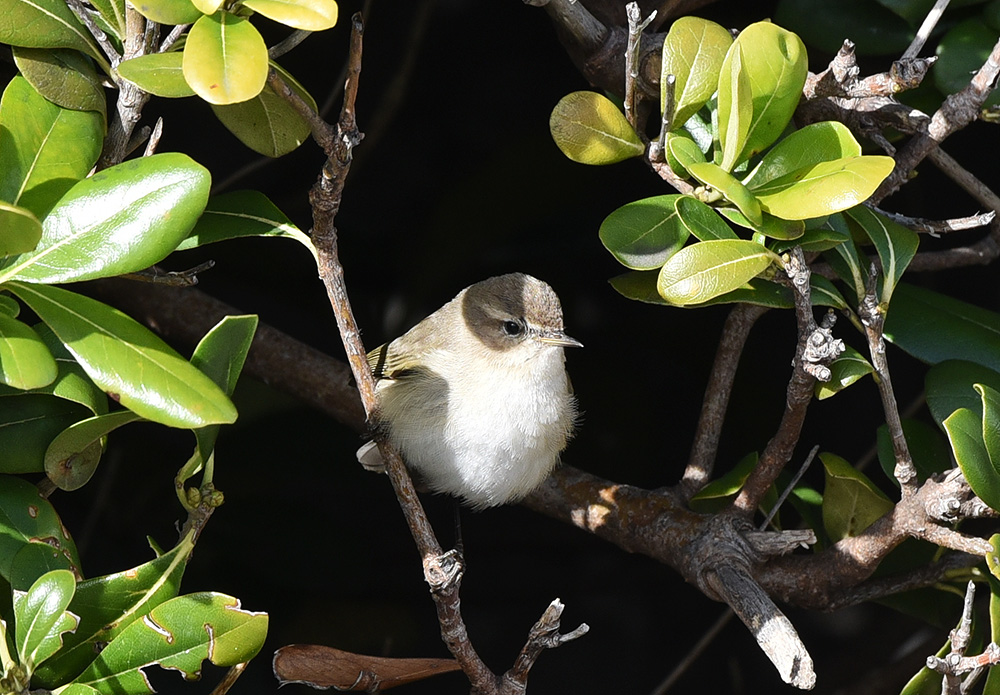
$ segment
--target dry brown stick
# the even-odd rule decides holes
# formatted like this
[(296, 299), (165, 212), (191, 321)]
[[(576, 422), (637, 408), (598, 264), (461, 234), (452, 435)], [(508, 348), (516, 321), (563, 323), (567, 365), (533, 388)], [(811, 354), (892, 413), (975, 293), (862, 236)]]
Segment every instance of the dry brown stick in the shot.
[(679, 490), (685, 499), (689, 499), (711, 479), (714, 464), (726, 412), (741, 353), (753, 325), (766, 312), (767, 308), (746, 304), (739, 304), (731, 310), (724, 326), (706, 390), (689, 460), (679, 485)]

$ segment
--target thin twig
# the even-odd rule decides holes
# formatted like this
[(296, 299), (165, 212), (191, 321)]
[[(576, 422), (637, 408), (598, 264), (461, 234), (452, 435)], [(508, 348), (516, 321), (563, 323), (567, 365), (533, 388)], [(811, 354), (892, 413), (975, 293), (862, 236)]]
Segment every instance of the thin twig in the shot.
[(990, 188), (946, 152), (939, 147), (928, 152), (927, 158), (943, 173), (954, 181), (973, 198), (978, 202), (994, 212), (1000, 211), (1000, 197)]
[(664, 103), (661, 118), (661, 128), (656, 143), (656, 147), (650, 147), (649, 157), (651, 162), (663, 163), (667, 161), (666, 144), (667, 136), (673, 125), (675, 106), (676, 76), (668, 73), (664, 78)]
[(808, 469), (815, 457), (819, 449), (819, 445), (815, 445), (810, 451), (802, 465), (785, 488), (759, 527), (762, 531), (769, 524), (805, 473)]
[(937, 0), (934, 5), (928, 13), (911, 43), (902, 56), (902, 60), (906, 60), (914, 58), (918, 55), (949, 4), (951, 0)]
[(174, 26), (162, 42), (157, 50), (158, 53), (165, 53), (171, 48), (191, 25), (192, 24), (184, 24)]
[[(80, 0), (66, 0), (68, 6), (86, 27), (88, 31), (97, 42), (112, 65), (116, 67), (122, 58), (103, 30), (101, 30), (91, 15), (90, 11), (86, 8)], [(102, 61), (102, 66), (106, 71), (110, 72), (109, 67), (107, 62)]]
[(636, 111), (638, 103), (637, 82), (639, 75), (639, 52), (642, 32), (652, 21), (656, 15), (655, 9), (645, 20), (641, 20), (639, 5), (635, 2), (629, 2), (626, 6), (626, 12), (628, 20), (628, 41), (625, 56), (625, 92), (624, 107), (626, 119), (637, 132), (641, 130), (638, 126)]
[(314, 32), (307, 30), (298, 29), (277, 44), (268, 49), (268, 57), (273, 60), (287, 53), (292, 50)]
[[(965, 217), (942, 220), (935, 220), (913, 217), (873, 207), (874, 211), (901, 225), (918, 232), (928, 233), (932, 236), (976, 228), (988, 225), (996, 217), (996, 212), (977, 213)], [(939, 149), (934, 152), (941, 152)]]

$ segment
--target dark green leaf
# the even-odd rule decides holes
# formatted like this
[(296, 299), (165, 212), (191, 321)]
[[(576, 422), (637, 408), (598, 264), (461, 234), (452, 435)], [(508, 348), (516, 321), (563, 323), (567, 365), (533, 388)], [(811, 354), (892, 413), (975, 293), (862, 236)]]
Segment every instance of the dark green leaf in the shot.
[(553, 109), (549, 124), (550, 132), (559, 149), (570, 159), (579, 163), (595, 165), (612, 164), (644, 154), (644, 146), (624, 116), (610, 100), (598, 93), (587, 91), (577, 91), (564, 96)]
[(829, 365), (832, 373), (831, 379), (826, 382), (817, 382), (815, 389), (817, 398), (822, 400), (833, 396), (865, 376), (871, 374), (874, 370), (871, 364), (856, 350), (847, 346), (844, 352)]
[(45, 471), (49, 479), (61, 490), (72, 491), (80, 488), (90, 480), (99, 462), (103, 447), (102, 443), (105, 436), (119, 427), (141, 419), (137, 414), (126, 410), (96, 416), (80, 421), (69, 427), (58, 435), (49, 446), (45, 455)]
[(681, 306), (701, 303), (742, 286), (769, 267), (774, 262), (780, 262), (777, 256), (756, 242), (743, 240), (715, 240), (696, 243), (686, 247), (673, 255), (661, 269), (657, 284), (660, 295), (670, 303)]
[(76, 582), (73, 573), (67, 570), (54, 570), (38, 578), (27, 592), (15, 591), (14, 596), (14, 608), (16, 624), (15, 646), (21, 666), (30, 674), (40, 664), (53, 655), (61, 648), (63, 635), (76, 629), (80, 620), (66, 610), (75, 592)]
[[(954, 25), (942, 38), (937, 47), (938, 60), (931, 73), (935, 86), (945, 95), (960, 91), (970, 83), (972, 77), (986, 62), (997, 39), (997, 32), (985, 24), (980, 17), (973, 17)], [(994, 105), (1000, 102), (1000, 96), (995, 93), (984, 102), (986, 106)]]
[(630, 271), (621, 275), (611, 278), (609, 282), (616, 291), (626, 298), (641, 302), (666, 306), (672, 305), (662, 298), (657, 290), (658, 270), (649, 271)]
[(961, 408), (950, 415), (943, 423), (956, 459), (963, 474), (973, 491), (981, 500), (994, 509), (1000, 508), (1000, 474), (991, 462), (983, 438), (983, 422), (981, 417), (969, 409)]
[(964, 408), (976, 413), (978, 417), (982, 417), (981, 399), (974, 390), (975, 384), (984, 384), (996, 390), (1000, 390), (1000, 373), (978, 364), (961, 360), (947, 360), (934, 365), (928, 372), (925, 379), (926, 400), (933, 418), (939, 425), (957, 409)]
[(666, 142), (666, 157), (669, 165), (676, 174), (683, 178), (691, 178), (687, 169), (687, 165), (691, 163), (702, 163), (706, 161), (705, 155), (687, 131), (667, 133)]
[(45, 387), (53, 382), (57, 375), (57, 365), (51, 353), (36, 332), (32, 328), (18, 320), (4, 315), (0, 315), (0, 381), (15, 388), (25, 390)]
[(1000, 392), (984, 384), (975, 384), (975, 390), (982, 397), (983, 422), (983, 438), (986, 449), (995, 470), (1000, 474)]
[[(846, 37), (855, 43), (859, 55), (899, 55), (907, 48), (915, 32), (896, 15), (870, 0), (839, 0), (835, 4), (825, 0), (781, 0), (774, 16), (774, 22), (797, 32), (808, 45), (834, 55), (841, 47)], [(914, 0), (900, 0), (911, 4)]]
[[(920, 481), (924, 481), (933, 474), (943, 472), (952, 467), (950, 451), (947, 443), (937, 429), (921, 421), (905, 419), (902, 422), (903, 432)], [(894, 475), (895, 459), (891, 439), (886, 425), (881, 425), (877, 431), (878, 457), (881, 465), (888, 479), (898, 484)]]
[(853, 467), (845, 460), (831, 453), (825, 452), (819, 455), (826, 472), (826, 480), (823, 498), (823, 519), (825, 528), (831, 540), (835, 542), (844, 538), (856, 536), (892, 509), (894, 505), (865, 475)]
[(315, 255), (315, 250), (310, 239), (265, 196), (257, 191), (235, 191), (212, 197), (189, 236), (178, 245), (177, 250), (186, 250), (225, 240), (251, 236), (267, 236), (291, 238), (300, 242)]
[(772, 239), (789, 241), (797, 239), (802, 236), (805, 230), (805, 223), (801, 220), (785, 220), (763, 212), (760, 224), (754, 224), (738, 210), (734, 208), (721, 207), (716, 210), (723, 216), (735, 224), (760, 233)]
[(960, 359), (978, 363), (1000, 372), (1000, 315), (933, 291), (902, 283), (894, 291), (892, 309), (887, 316), (885, 332), (886, 337), (909, 354), (932, 365), (949, 359)]
[(723, 502), (735, 496), (743, 486), (747, 478), (757, 464), (759, 455), (755, 452), (744, 457), (729, 471), (720, 477), (708, 483), (691, 498), (691, 507), (696, 511), (704, 513), (717, 511), (722, 507), (718, 502)]
[(34, 251), (10, 259), (0, 271), (0, 282), (14, 279), (40, 283), (68, 282), (112, 276), (144, 269), (162, 260), (187, 236), (205, 207), (210, 184), (208, 171), (183, 154), (164, 153), (127, 161), (103, 171), (74, 185), (44, 220), (42, 241)]
[[(0, 576), (10, 581), (16, 557), (20, 551), (29, 546), (36, 546), (43, 552), (57, 556), (61, 561), (63, 569), (68, 569), (80, 576), (79, 561), (75, 545), (51, 504), (40, 495), (37, 488), (22, 479), (10, 476), (0, 476)], [(28, 589), (33, 581), (21, 587), (11, 582), (14, 587)]]
[(841, 242), (833, 246), (824, 256), (842, 280), (850, 284), (856, 298), (860, 299), (865, 294), (868, 275), (868, 268), (857, 248), (853, 240), (846, 221), (842, 214), (834, 214), (827, 219), (826, 230), (830, 232), (834, 239), (839, 235)]
[(0, 451), (4, 452), (0, 460), (0, 473), (35, 473), (44, 471), (44, 454), (49, 444), (63, 429), (90, 415), (85, 408), (75, 403), (44, 394), (25, 394), (6, 396), (0, 399)]
[(676, 207), (681, 195), (664, 195), (628, 203), (613, 212), (602, 222), (599, 232), (601, 241), (607, 249), (620, 263), (633, 270), (648, 270), (660, 268), (670, 256), (684, 246), (690, 232), (681, 222)]
[(0, 200), (28, 208), (40, 218), (45, 216), (60, 197), (92, 169), (100, 153), (104, 134), (103, 115), (92, 111), (79, 111), (60, 107), (41, 96), (24, 77), (15, 77), (7, 86), (0, 101)]
[(106, 99), (101, 81), (90, 60), (77, 51), (66, 49), (46, 49), (13, 47), (13, 55), (17, 66), (22, 74), (43, 97), (63, 108), (99, 112), (106, 122)]
[(7, 286), (46, 323), (67, 347), (94, 382), (128, 408), (143, 417), (168, 426), (190, 428), (234, 422), (237, 414), (231, 402), (213, 382), (148, 330), (124, 314), (95, 300), (52, 286), (11, 283)]
[(13, 46), (48, 48), (69, 48), (79, 50), (95, 58), (107, 69), (107, 64), (86, 28), (81, 24), (67, 4), (62, 0), (0, 0), (0, 42)]
[(916, 253), (919, 242), (918, 234), (862, 206), (858, 206), (845, 211), (846, 215), (860, 226), (875, 246), (882, 265), (883, 286), (880, 301), (885, 304), (889, 303), (894, 290), (907, 266)]

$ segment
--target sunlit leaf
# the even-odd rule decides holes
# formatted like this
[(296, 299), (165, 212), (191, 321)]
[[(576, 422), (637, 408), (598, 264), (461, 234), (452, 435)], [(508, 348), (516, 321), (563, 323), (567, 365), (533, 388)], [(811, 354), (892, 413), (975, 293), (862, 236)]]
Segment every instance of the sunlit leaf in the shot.
[(17, 66), (21, 73), (42, 96), (57, 105), (67, 109), (96, 111), (106, 118), (106, 97), (100, 78), (89, 59), (77, 51), (66, 49), (48, 49), (13, 47), (13, 55)]
[(683, 178), (691, 178), (687, 169), (687, 165), (691, 163), (702, 163), (706, 161), (705, 155), (687, 131), (668, 133), (666, 139), (666, 155), (667, 161), (674, 173)]
[(189, 24), (195, 22), (203, 15), (189, 0), (137, 0), (132, 6), (146, 18), (161, 24), (174, 25)]
[(680, 221), (676, 206), (681, 195), (664, 195), (631, 202), (615, 210), (602, 222), (599, 232), (600, 239), (609, 252), (626, 267), (638, 270), (647, 270), (661, 267), (666, 260), (683, 246), (688, 237), (688, 231)]
[(187, 428), (234, 422), (237, 413), (231, 402), (213, 382), (147, 329), (124, 314), (95, 300), (53, 286), (10, 283), (7, 287), (30, 307), (53, 331), (67, 347), (94, 382), (123, 405), (143, 417), (169, 426)]
[(981, 500), (994, 509), (1000, 509), (1000, 474), (991, 461), (983, 437), (983, 418), (970, 410), (962, 408), (952, 413), (943, 423), (955, 457), (963, 474), (973, 491)]
[(79, 21), (66, 2), (62, 0), (0, 0), (0, 43), (16, 46), (46, 48), (72, 48), (86, 53), (105, 64), (103, 57), (86, 28)]
[(761, 245), (752, 241), (727, 239), (701, 242), (688, 246), (674, 254), (661, 269), (658, 280), (658, 291), (663, 298), (672, 304), (681, 306), (701, 303), (742, 286), (776, 262), (780, 262), (777, 256)]
[(817, 398), (822, 400), (833, 396), (865, 376), (871, 374), (874, 370), (871, 364), (857, 351), (848, 345), (844, 352), (829, 365), (832, 375), (830, 380), (826, 382), (817, 382), (815, 389)]
[(761, 225), (763, 221), (760, 204), (754, 196), (743, 184), (722, 168), (710, 162), (699, 164), (692, 163), (688, 166), (688, 170), (697, 180), (721, 193), (726, 199), (733, 203), (746, 218), (754, 225)]
[(735, 233), (719, 216), (712, 208), (691, 196), (683, 196), (677, 201), (676, 208), (681, 224), (688, 230), (691, 235), (702, 241), (706, 241), (714, 239), (734, 239), (738, 238)]
[(54, 358), (37, 333), (29, 326), (16, 319), (0, 314), (0, 381), (17, 389), (30, 389), (41, 388), (50, 384), (55, 380), (58, 370)]
[(0, 257), (30, 252), (36, 248), (42, 236), (42, 226), (37, 217), (28, 209), (0, 201)]
[(147, 54), (123, 61), (116, 67), (119, 75), (147, 92), (161, 97), (178, 98), (193, 96), (195, 92), (188, 84), (184, 76), (182, 67), (183, 53), (173, 52)]
[(15, 591), (13, 601), (16, 625), (15, 644), (21, 667), (30, 673), (40, 664), (53, 655), (61, 648), (63, 635), (76, 629), (79, 618), (66, 610), (75, 592), (76, 582), (73, 573), (67, 570), (53, 570), (38, 578), (27, 592)]
[(861, 155), (861, 148), (849, 129), (841, 123), (834, 121), (825, 121), (807, 125), (784, 138), (765, 154), (761, 161), (743, 182), (752, 191), (769, 182), (794, 172), (823, 162)]
[(586, 91), (577, 91), (564, 96), (553, 109), (549, 122), (550, 132), (559, 149), (570, 159), (579, 163), (597, 165), (611, 164), (642, 155), (644, 151), (644, 145), (624, 116), (610, 100), (598, 93)]
[(719, 137), (722, 150), (721, 168), (728, 172), (739, 162), (739, 156), (743, 150), (750, 130), (753, 116), (753, 102), (750, 82), (747, 73), (743, 70), (741, 44), (735, 41), (729, 48), (720, 73), (718, 96), (718, 121)]
[(268, 70), (268, 57), (266, 45), (259, 32), (244, 18), (225, 11), (220, 11), (212, 15), (201, 15), (190, 30), (183, 51), (182, 68), (184, 77), (189, 85), (201, 98), (212, 104), (233, 104), (251, 99), (261, 93), (266, 81)]
[(309, 31), (320, 31), (331, 28), (336, 24), (338, 17), (338, 6), (335, 0), (245, 0), (243, 4), (255, 11), (273, 20), (297, 29)]
[(244, 190), (221, 194), (210, 198), (202, 215), (187, 238), (178, 245), (177, 250), (186, 250), (225, 240), (254, 236), (267, 237), (284, 237), (294, 239), (302, 244), (315, 255), (315, 251), (310, 239), (263, 194), (257, 191)]
[(674, 129), (681, 127), (691, 116), (703, 106), (717, 89), (721, 67), (727, 51), (733, 40), (728, 30), (718, 24), (698, 17), (687, 16), (678, 18), (672, 23), (663, 43), (662, 56), (661, 97), (661, 113), (665, 107), (665, 76), (673, 74), (675, 78), (675, 107), (673, 123)]

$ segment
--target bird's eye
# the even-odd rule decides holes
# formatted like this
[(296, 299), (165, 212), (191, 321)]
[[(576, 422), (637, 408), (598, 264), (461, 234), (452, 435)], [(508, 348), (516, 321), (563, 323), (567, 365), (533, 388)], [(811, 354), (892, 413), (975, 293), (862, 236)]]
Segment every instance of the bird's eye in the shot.
[(513, 320), (505, 320), (502, 325), (502, 329), (507, 336), (515, 337), (521, 334), (523, 329), (521, 324)]

